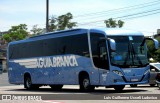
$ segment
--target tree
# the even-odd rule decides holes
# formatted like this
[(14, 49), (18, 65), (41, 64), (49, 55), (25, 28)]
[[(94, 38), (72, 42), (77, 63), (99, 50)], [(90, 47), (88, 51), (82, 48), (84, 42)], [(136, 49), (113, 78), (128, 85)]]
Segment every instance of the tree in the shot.
[(49, 21), (49, 31), (56, 31), (57, 29), (57, 18), (53, 16), (52, 16), (50, 20)]
[[(154, 45), (153, 41), (147, 40), (148, 54), (149, 58), (153, 58), (154, 62), (160, 62), (160, 48), (156, 50), (154, 47)], [(160, 43), (160, 37), (156, 37), (156, 38)]]
[(120, 20), (118, 20), (118, 24), (119, 28), (123, 27), (124, 23), (124, 21)]
[(57, 18), (53, 16), (51, 18), (49, 22), (49, 31), (63, 30), (67, 29), (71, 29), (76, 26), (77, 26), (77, 23), (75, 22), (71, 22), (72, 18), (73, 20), (73, 15), (70, 13), (69, 13), (62, 15), (57, 17)]
[(39, 28), (38, 29), (38, 25), (34, 25), (31, 31), (32, 32), (32, 36), (39, 35), (43, 33), (43, 29)]
[(7, 32), (10, 32), (4, 35), (3, 36), (2, 38), (7, 42), (16, 41), (17, 40), (21, 40), (27, 37), (28, 35), (27, 29), (27, 25), (25, 24), (21, 24), (17, 26), (12, 26), (11, 30), (10, 28), (9, 31)]
[(124, 23), (122, 20), (118, 20), (118, 23), (117, 21), (112, 19), (113, 18), (109, 18), (109, 19), (104, 21), (104, 22), (106, 25), (106, 27), (110, 28), (114, 28), (119, 27), (119, 28), (123, 27)]

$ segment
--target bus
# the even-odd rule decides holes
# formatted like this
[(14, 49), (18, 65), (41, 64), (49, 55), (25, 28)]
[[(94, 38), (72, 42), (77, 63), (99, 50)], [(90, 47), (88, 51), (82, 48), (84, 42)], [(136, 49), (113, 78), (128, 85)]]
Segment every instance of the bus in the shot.
[[(75, 29), (53, 32), (47, 33), (43, 35), (36, 36), (23, 40), (11, 42), (9, 43), (7, 52), (8, 72), (9, 82), (12, 84), (24, 85), (24, 88), (29, 89), (36, 89), (42, 86), (47, 85), (56, 90), (61, 88), (65, 85), (79, 85), (80, 89), (85, 91), (92, 90), (96, 87), (102, 86), (107, 87), (112, 87), (116, 90), (124, 90), (125, 85), (136, 84), (143, 84), (148, 83), (149, 77), (149, 64), (147, 56), (147, 52), (146, 39), (142, 33), (140, 32), (129, 30), (120, 29), (96, 28), (89, 29), (83, 28)], [(158, 41), (154, 39), (150, 38), (154, 43), (155, 48), (158, 48)]]

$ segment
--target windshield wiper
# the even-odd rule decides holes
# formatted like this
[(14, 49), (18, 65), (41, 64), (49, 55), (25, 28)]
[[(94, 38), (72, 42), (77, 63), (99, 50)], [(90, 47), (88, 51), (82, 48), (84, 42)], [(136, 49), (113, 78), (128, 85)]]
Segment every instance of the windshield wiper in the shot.
[[(123, 64), (124, 66), (128, 66), (126, 65), (128, 61), (128, 59), (130, 59), (132, 60), (132, 64), (129, 65), (132, 66), (137, 66), (139, 65), (135, 65), (135, 59), (136, 57), (140, 65), (144, 65), (143, 64), (139, 57), (135, 51), (134, 47), (132, 43), (129, 43), (128, 46), (128, 54), (126, 58), (125, 57), (125, 62)], [(132, 58), (130, 58), (130, 57), (131, 57)]]
[(128, 45), (128, 51), (127, 55), (125, 59), (125, 62), (122, 64), (125, 65), (127, 64), (127, 60), (131, 58), (130, 57), (131, 53), (129, 43)]
[(137, 59), (140, 65), (143, 65), (142, 61), (141, 61), (139, 56), (136, 54), (133, 44), (131, 44), (132, 48), (133, 57), (132, 55), (133, 64), (134, 66), (134, 60), (137, 56)]

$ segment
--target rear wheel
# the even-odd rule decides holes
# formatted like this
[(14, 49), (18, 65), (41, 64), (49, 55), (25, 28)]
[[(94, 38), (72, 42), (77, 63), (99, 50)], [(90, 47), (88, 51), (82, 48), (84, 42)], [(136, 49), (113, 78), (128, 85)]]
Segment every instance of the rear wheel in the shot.
[(125, 85), (115, 85), (114, 88), (116, 91), (122, 91), (124, 89)]
[(30, 76), (26, 76), (24, 79), (24, 87), (29, 90), (34, 89), (38, 89), (40, 87), (38, 85), (34, 85), (33, 86), (32, 81)]
[(90, 83), (89, 77), (87, 76), (85, 76), (81, 78), (80, 83), (80, 90), (85, 91), (90, 91), (94, 90), (95, 86), (92, 86)]
[(137, 87), (137, 84), (131, 84), (130, 87)]

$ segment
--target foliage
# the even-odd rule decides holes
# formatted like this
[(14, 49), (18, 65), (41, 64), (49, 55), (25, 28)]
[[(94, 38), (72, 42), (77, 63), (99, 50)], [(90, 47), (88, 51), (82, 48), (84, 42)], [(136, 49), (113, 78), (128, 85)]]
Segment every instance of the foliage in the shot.
[(119, 28), (123, 27), (124, 23), (122, 20), (118, 20), (118, 21), (112, 19), (112, 18), (108, 18), (110, 19), (104, 21), (104, 22), (106, 25), (106, 27), (110, 28), (114, 28), (119, 27)]
[[(149, 58), (153, 58), (155, 62), (160, 62), (160, 48), (156, 50), (154, 47), (154, 45), (153, 41), (148, 40), (147, 42), (148, 50), (148, 56)], [(160, 42), (160, 37), (155, 38)]]
[(7, 42), (16, 41), (17, 40), (21, 40), (27, 37), (28, 35), (27, 29), (27, 25), (25, 24), (21, 24), (17, 26), (12, 26), (11, 30), (10, 28), (9, 31), (7, 32), (10, 32), (4, 35), (3, 36), (2, 38)]
[(56, 18), (53, 16), (52, 16), (49, 22), (49, 31), (56, 31), (57, 29), (57, 18)]
[(32, 36), (39, 35), (43, 33), (43, 29), (39, 28), (38, 29), (38, 25), (34, 25), (32, 29), (31, 28)]
[[(67, 29), (71, 29), (76, 26), (77, 26), (76, 24), (78, 23), (74, 22), (71, 22), (72, 18), (73, 20), (73, 15), (71, 13), (67, 13), (65, 14), (57, 17), (57, 18), (52, 16), (50, 20), (49, 21), (49, 31), (52, 32), (50, 31), (62, 30)], [(21, 24), (17, 26), (12, 26), (11, 30), (10, 28), (7, 34), (3, 35), (3, 39), (7, 42), (9, 42), (19, 40), (25, 39), (28, 35), (29, 37), (29, 33), (27, 31), (27, 25), (25, 24)], [(44, 31), (44, 29), (40, 28), (38, 28), (38, 25), (34, 25), (31, 31), (32, 36), (38, 35), (43, 33)]]
[(53, 16), (51, 18), (49, 21), (49, 31), (63, 30), (67, 29), (71, 29), (76, 26), (78, 26), (76, 24), (78, 23), (74, 22), (71, 22), (71, 19), (73, 19), (73, 17), (71, 13), (69, 13), (62, 15), (57, 17), (57, 18)]

